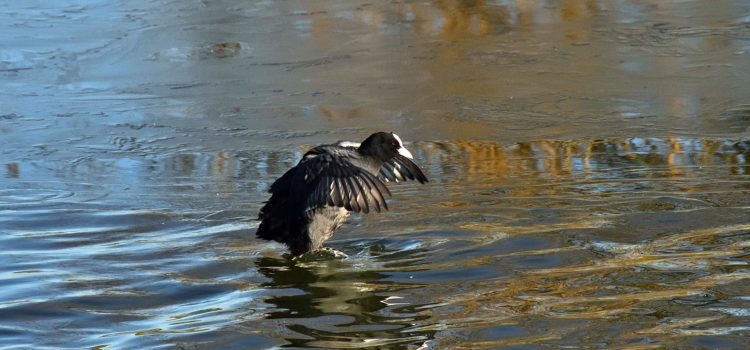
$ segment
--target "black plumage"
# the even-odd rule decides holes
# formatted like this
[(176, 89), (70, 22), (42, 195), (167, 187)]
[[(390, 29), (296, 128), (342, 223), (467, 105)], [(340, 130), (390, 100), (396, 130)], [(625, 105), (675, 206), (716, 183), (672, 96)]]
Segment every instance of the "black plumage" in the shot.
[(318, 146), (305, 153), (299, 163), (284, 174), (272, 184), (269, 190), (271, 197), (260, 210), (259, 215), (261, 222), (256, 234), (259, 238), (278, 241), (287, 245), (293, 255), (299, 255), (318, 248), (344, 223), (350, 212), (370, 213), (371, 208), (378, 212), (388, 209), (386, 199), (392, 195), (384, 183), (414, 180), (424, 183), (428, 181), (422, 171), (412, 160), (411, 154), (403, 146), (401, 139), (393, 133), (378, 132), (370, 136), (360, 144), (347, 142)]

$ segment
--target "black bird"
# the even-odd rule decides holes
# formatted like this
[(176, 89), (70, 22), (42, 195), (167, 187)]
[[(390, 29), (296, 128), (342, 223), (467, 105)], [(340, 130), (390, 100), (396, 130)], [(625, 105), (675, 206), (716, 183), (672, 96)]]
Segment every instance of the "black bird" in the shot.
[(388, 209), (385, 199), (392, 195), (383, 182), (397, 182), (409, 179), (424, 183), (428, 181), (422, 171), (412, 160), (412, 154), (404, 147), (400, 138), (394, 133), (379, 132), (371, 135), (360, 144), (353, 142), (343, 142), (318, 146), (305, 153), (299, 163), (284, 174), (272, 184), (269, 190), (271, 197), (260, 210), (258, 219), (262, 220), (256, 233), (257, 237), (286, 244), (293, 255), (300, 255), (319, 248), (344, 222), (352, 211), (368, 213), (372, 208), (379, 212), (383, 209)]

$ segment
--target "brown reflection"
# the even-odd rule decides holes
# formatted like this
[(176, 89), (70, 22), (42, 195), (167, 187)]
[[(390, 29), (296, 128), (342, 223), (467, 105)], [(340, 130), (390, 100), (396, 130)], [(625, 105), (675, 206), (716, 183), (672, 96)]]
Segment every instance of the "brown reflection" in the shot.
[(518, 8), (518, 23), (522, 28), (526, 27), (527, 28), (535, 23), (534, 16), (535, 0), (516, 0), (516, 4)]
[[(443, 40), (453, 41), (470, 37), (509, 32), (515, 26), (526, 27), (543, 22), (555, 21), (584, 23), (597, 13), (601, 5), (599, 0), (566, 0), (556, 6), (538, 6), (534, 0), (517, 0), (514, 6), (500, 5), (481, 0), (436, 0), (427, 2), (414, 2), (392, 7), (367, 4), (357, 7), (353, 17), (344, 16), (348, 19), (353, 18), (367, 26), (381, 26), (393, 21), (414, 23), (412, 27), (418, 34), (437, 35)], [(338, 15), (333, 9), (317, 4), (306, 7), (304, 12), (297, 15), (302, 16), (311, 16), (309, 32), (319, 45), (330, 45), (330, 32), (337, 27), (331, 20), (331, 15)], [(580, 40), (588, 36), (588, 31), (581, 31), (589, 27), (585, 25), (570, 30), (565, 36), (572, 40)]]
[[(486, 326), (508, 323), (539, 322), (539, 318), (573, 320), (601, 319), (610, 322), (617, 322), (623, 327), (613, 332), (623, 338), (611, 337), (609, 345), (628, 346), (630, 339), (644, 336), (655, 337), (648, 343), (664, 345), (674, 343), (676, 335), (701, 334), (705, 335), (720, 334), (726, 331), (720, 327), (691, 331), (691, 327), (723, 318), (718, 316), (698, 317), (686, 317), (677, 313), (667, 324), (655, 325), (662, 323), (653, 317), (644, 317), (638, 322), (627, 321), (639, 317), (646, 309), (651, 314), (664, 313), (674, 299), (699, 300), (719, 286), (734, 283), (742, 283), (750, 278), (750, 273), (741, 269), (732, 269), (732, 257), (742, 255), (749, 242), (739, 237), (749, 229), (749, 225), (736, 225), (700, 230), (685, 234), (670, 235), (644, 244), (604, 244), (599, 246), (559, 248), (494, 255), (492, 259), (502, 259), (514, 256), (551, 255), (570, 250), (592, 249), (614, 256), (581, 264), (534, 270), (504, 280), (475, 283), (470, 293), (456, 295), (439, 300), (461, 310), (436, 316), (434, 322), (440, 322), (443, 329)], [(563, 340), (576, 330), (558, 326), (551, 333), (546, 332), (542, 337), (514, 338), (482, 343), (487, 346), (509, 346), (521, 341), (532, 343), (554, 339)], [(691, 243), (700, 248), (706, 240), (722, 242), (710, 250), (683, 248)], [(671, 280), (670, 274), (683, 274), (682, 283)], [(458, 343), (459, 347), (471, 348), (476, 343)]]
[[(433, 6), (439, 11), (439, 15), (424, 18), (426, 25), (430, 28), (440, 28), (440, 34), (443, 39), (449, 41), (459, 39), (468, 35), (483, 35), (505, 31), (510, 23), (510, 14), (508, 10), (505, 6), (492, 5), (480, 0), (440, 0), (433, 2)], [(422, 19), (417, 16), (417, 20)], [(419, 11), (423, 13), (426, 11)]]
[(457, 141), (453, 143), (456, 147), (463, 148), (467, 153), (468, 157), (468, 165), (466, 170), (468, 174), (480, 174), (500, 176), (501, 177), (509, 173), (508, 155), (504, 147), (499, 144), (491, 142), (490, 143), (472, 142)]
[(569, 26), (565, 36), (570, 40), (579, 41), (588, 37), (589, 25), (586, 24), (599, 10), (602, 5), (600, 0), (567, 0), (551, 6), (542, 6), (531, 0), (516, 0), (514, 6), (496, 4), (481, 0), (435, 0), (427, 2), (414, 2), (392, 7), (367, 4), (357, 7), (352, 16), (339, 14), (332, 8), (318, 4), (306, 6), (304, 12), (295, 14), (310, 19), (309, 32), (319, 45), (329, 45), (331, 31), (336, 30), (337, 26), (332, 20), (337, 16), (355, 20), (367, 26), (378, 26), (389, 25), (391, 21), (411, 23), (415, 32), (428, 35), (436, 35), (447, 41), (454, 41), (471, 37), (508, 32), (515, 27), (523, 28), (542, 23), (555, 22), (578, 23), (582, 26)]
[(590, 18), (597, 9), (597, 3), (600, 1), (588, 0), (566, 0), (561, 3), (559, 13), (560, 19), (565, 22), (571, 22), (573, 25), (567, 28), (564, 37), (572, 42), (588, 42), (591, 30)]
[[(440, 187), (437, 196), (433, 190), (423, 194), (416, 190), (407, 201), (436, 203), (431, 210), (416, 209), (408, 214), (414, 220), (409, 225), (427, 229), (445, 228), (441, 222), (433, 226), (433, 216), (455, 216), (453, 227), (492, 235), (500, 233), (523, 234), (537, 232), (557, 232), (569, 230), (590, 230), (606, 228), (621, 214), (636, 212), (683, 212), (712, 205), (731, 206), (746, 206), (749, 187), (744, 178), (750, 168), (750, 142), (671, 137), (665, 139), (647, 138), (557, 141), (545, 140), (507, 144), (458, 140), (449, 142), (423, 143), (416, 153), (417, 159)], [(667, 219), (671, 214), (647, 224), (635, 234), (648, 238), (653, 228), (662, 225), (658, 220)], [(528, 210), (539, 211), (529, 218)]]
[(714, 171), (716, 165), (738, 165), (731, 168), (733, 173), (747, 172), (750, 143), (745, 141), (729, 142), (722, 140), (698, 139), (687, 139), (670, 137), (665, 139), (644, 138), (579, 141), (553, 141), (547, 140), (524, 142), (506, 146), (496, 142), (483, 142), (458, 140), (446, 143), (437, 143), (423, 147), (429, 157), (439, 163), (438, 157), (448, 157), (453, 161), (461, 163), (466, 172), (459, 175), (459, 181), (466, 177), (476, 179), (480, 177), (502, 178), (520, 176), (530, 176), (542, 178), (553, 178), (578, 174), (585, 175), (595, 175), (606, 171), (611, 177), (631, 178), (635, 175), (646, 177), (684, 178), (698, 176), (697, 172)]
[[(314, 113), (328, 120), (333, 127), (371, 125), (382, 118), (421, 135), (440, 135), (440, 139), (501, 137), (515, 141), (532, 138), (566, 138), (584, 134), (611, 138), (648, 134), (704, 135), (706, 130), (737, 133), (743, 123), (729, 119), (716, 122), (716, 110), (745, 102), (743, 90), (729, 91), (724, 81), (734, 81), (733, 85), (744, 86), (734, 72), (745, 65), (741, 41), (747, 31), (736, 21), (744, 6), (732, 1), (715, 6), (693, 1), (682, 9), (652, 1), (627, 5), (605, 0), (568, 0), (553, 2), (522, 0), (499, 2), (476, 0), (437, 0), (433, 1), (383, 4), (302, 4), (304, 10), (295, 11), (289, 23), (304, 40), (301, 58), (316, 59), (343, 56), (346, 60), (325, 60), (325, 68), (315, 69), (319, 64), (304, 66), (304, 71), (290, 77), (289, 91), (303, 89), (296, 83), (305, 78), (310, 82), (300, 94), (311, 94), (310, 105), (323, 106)], [(417, 114), (410, 118), (401, 118), (402, 112)]]
[(4, 166), (6, 166), (6, 177), (11, 178), (18, 178), (19, 176), (19, 167), (18, 163), (8, 163)]
[[(463, 294), (436, 297), (435, 303), (450, 305), (433, 313), (426, 327), (461, 330), (508, 324), (533, 329), (552, 323), (551, 330), (539, 336), (473, 341), (444, 339), (452, 346), (460, 348), (496, 347), (538, 343), (563, 343), (580, 336), (576, 330), (585, 324), (615, 323), (620, 325), (608, 343), (611, 347), (628, 348), (646, 336), (651, 338), (645, 347), (661, 347), (674, 344), (687, 335), (721, 335), (741, 328), (724, 326), (732, 316), (704, 316), (684, 310), (693, 302), (701, 305), (716, 302), (715, 291), (746, 283), (750, 277), (741, 261), (746, 254), (748, 225), (741, 216), (735, 225), (714, 216), (724, 208), (714, 208), (711, 203), (719, 192), (722, 207), (740, 203), (729, 210), (742, 212), (747, 203), (746, 179), (735, 169), (748, 169), (749, 141), (669, 137), (562, 141), (541, 140), (506, 145), (496, 142), (455, 141), (423, 144), (419, 154), (436, 171), (440, 171), (447, 188), (457, 191), (439, 206), (449, 215), (461, 217), (455, 226), (477, 233), (478, 250), (518, 236), (570, 237), (569, 232), (593, 232), (591, 236), (613, 241), (600, 242), (562, 243), (555, 248), (483, 254), (464, 261), (465, 266), (505, 266), (502, 262), (538, 257), (595, 256), (575, 263), (555, 263), (553, 267), (530, 269), (499, 280), (473, 283)], [(666, 223), (655, 232), (634, 239), (631, 231), (650, 230), (650, 216)], [(714, 227), (696, 229), (685, 220), (692, 216), (705, 218), (696, 220), (707, 226), (714, 222)], [(433, 263), (429, 269), (456, 269), (456, 262)], [(538, 218), (516, 222), (513, 217), (533, 215), (536, 210), (542, 213)], [(620, 201), (612, 199), (614, 193), (621, 195)], [(615, 243), (618, 239), (636, 243)], [(722, 195), (726, 191), (737, 191), (731, 195)], [(591, 215), (600, 209), (603, 215)], [(560, 215), (550, 221), (548, 215)]]
[(194, 175), (194, 173), (197, 168), (196, 159), (197, 161), (197, 155), (193, 154), (183, 154), (179, 155), (173, 159), (170, 165), (169, 170), (174, 172), (175, 175), (179, 176), (183, 176)]
[(227, 181), (234, 175), (237, 163), (237, 159), (224, 152), (220, 152), (215, 155), (213, 170), (213, 175), (214, 179), (218, 180), (217, 185), (218, 193), (224, 196), (236, 190), (235, 182), (231, 181)]
[(570, 22), (579, 20), (584, 19), (590, 16), (590, 9), (594, 7), (592, 6), (595, 1), (585, 0), (565, 0), (561, 2), (559, 13), (562, 20)]
[(208, 48), (208, 52), (214, 56), (218, 58), (227, 58), (235, 56), (241, 51), (241, 44), (237, 42), (224, 42), (220, 43), (215, 43), (212, 47)]

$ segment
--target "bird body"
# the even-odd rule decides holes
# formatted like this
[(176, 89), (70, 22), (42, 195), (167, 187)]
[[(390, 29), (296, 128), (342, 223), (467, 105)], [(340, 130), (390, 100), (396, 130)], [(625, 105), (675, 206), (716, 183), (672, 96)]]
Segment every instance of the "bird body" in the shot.
[(278, 241), (287, 245), (293, 255), (298, 255), (320, 248), (346, 220), (351, 211), (368, 213), (371, 209), (379, 211), (388, 209), (385, 199), (392, 195), (383, 182), (395, 182), (413, 179), (425, 184), (427, 179), (417, 165), (412, 162), (412, 155), (403, 146), (401, 139), (393, 133), (378, 132), (372, 135), (360, 144), (347, 142), (318, 146), (305, 153), (299, 163), (284, 174), (272, 184), (269, 190), (271, 197), (261, 209), (259, 213), (260, 224), (256, 234), (259, 238)]

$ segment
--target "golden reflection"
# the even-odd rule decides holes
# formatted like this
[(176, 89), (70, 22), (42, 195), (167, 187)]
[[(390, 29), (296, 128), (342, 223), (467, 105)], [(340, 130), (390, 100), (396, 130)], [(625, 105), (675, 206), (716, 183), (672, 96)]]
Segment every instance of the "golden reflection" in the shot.
[(588, 42), (591, 30), (589, 20), (592, 10), (596, 8), (594, 5), (595, 1), (587, 0), (566, 0), (561, 3), (559, 14), (560, 18), (565, 22), (575, 23), (576, 24), (566, 28), (565, 38), (573, 42)]
[(670, 322), (646, 329), (640, 330), (626, 336), (637, 337), (645, 335), (661, 335), (679, 333), (685, 333), (692, 332), (684, 328), (686, 328), (704, 323), (718, 320), (722, 318), (718, 316), (711, 317), (685, 318), (671, 320)]
[[(462, 220), (455, 225), (478, 235), (470, 240), (483, 247), (517, 236), (604, 230), (633, 211), (672, 211), (688, 213), (695, 207), (660, 202), (650, 196), (675, 196), (700, 206), (711, 205), (691, 196), (691, 192), (705, 193), (708, 186), (744, 179), (730, 172), (733, 167), (746, 167), (750, 154), (750, 142), (669, 137), (664, 139), (655, 138), (555, 141), (545, 140), (507, 144), (459, 140), (422, 144), (419, 156), (436, 169), (439, 165), (458, 191), (475, 191), (464, 196), (456, 194), (438, 205), (452, 215), (457, 211), (468, 211), (482, 220)], [(558, 255), (563, 256), (591, 253), (599, 257), (584, 262), (525, 271), (504, 279), (472, 283), (471, 290), (438, 299), (434, 303), (452, 305), (451, 311), (437, 314), (425, 329), (462, 329), (516, 323), (522, 320), (542, 318), (557, 320), (625, 320), (642, 316), (639, 312), (660, 312), (659, 305), (673, 304), (675, 300), (700, 298), (726, 284), (748, 282), (750, 273), (732, 267), (736, 256), (742, 256), (750, 245), (746, 238), (750, 225), (740, 224), (671, 233), (640, 243), (583, 242), (561, 247), (477, 256), (463, 261), (466, 266), (496, 266), (499, 260), (510, 258)], [(644, 186), (644, 198), (622, 197), (631, 202), (623, 211), (605, 203), (602, 215), (590, 215), (586, 202), (573, 203), (575, 214), (552, 221), (534, 220), (519, 225), (513, 219), (521, 205), (534, 206), (533, 200), (544, 196), (547, 210), (556, 198), (565, 199), (572, 190), (582, 187), (587, 201), (608, 190), (630, 192), (633, 185)], [(705, 334), (733, 331), (707, 324), (718, 318), (687, 319), (675, 317), (669, 326), (650, 321), (622, 332), (623, 339), (612, 343), (613, 348), (630, 349), (660, 347), (675, 340), (674, 335)], [(565, 339), (573, 331), (562, 328), (542, 337), (514, 337), (478, 343), (470, 342), (456, 344), (456, 348), (508, 346), (521, 342), (527, 344), (554, 339)], [(648, 344), (629, 345), (628, 337), (652, 337), (658, 345)], [(456, 269), (455, 262), (431, 262), (430, 269)], [(666, 274), (685, 274), (684, 281), (658, 280)], [(480, 206), (475, 203), (485, 200), (494, 201)], [(706, 324), (697, 331), (689, 327)], [(711, 249), (691, 249), (710, 245)], [(641, 199), (649, 205), (638, 206)], [(634, 277), (637, 273), (651, 278)], [(484, 193), (500, 188), (504, 191)]]
[(519, 346), (524, 348), (529, 344), (553, 340), (557, 340), (562, 339), (563, 335), (560, 330), (549, 330), (545, 336), (522, 337), (490, 341), (483, 341), (473, 342), (466, 344), (457, 343), (454, 349), (478, 349), (504, 347), (512, 347)]
[(564, 0), (561, 4), (559, 12), (561, 20), (569, 22), (581, 20), (589, 17), (590, 15), (589, 4), (592, 2), (588, 0)]
[[(309, 89), (318, 103), (327, 104), (334, 100), (344, 105), (357, 106), (367, 105), (393, 113), (401, 111), (418, 111), (428, 116), (414, 119), (455, 118), (438, 126), (404, 123), (408, 127), (432, 129), (449, 137), (462, 137), (446, 129), (475, 128), (470, 132), (498, 135), (497, 131), (483, 131), (474, 124), (476, 114), (492, 118), (511, 119), (514, 113), (529, 115), (538, 111), (548, 120), (556, 119), (561, 110), (586, 116), (619, 113), (628, 120), (616, 120), (618, 126), (648, 128), (639, 119), (653, 118), (660, 130), (718, 130), (730, 121), (712, 122), (710, 110), (716, 110), (716, 105), (736, 102), (736, 98), (719, 98), (705, 88), (731, 75), (715, 67), (741, 65), (737, 59), (727, 57), (720, 66), (694, 55), (709, 52), (734, 52), (738, 58), (743, 52), (732, 39), (738, 27), (730, 20), (731, 12), (742, 7), (729, 4), (721, 6), (700, 5), (677, 13), (685, 18), (694, 18), (699, 22), (681, 26), (647, 19), (660, 17), (660, 2), (646, 1), (643, 5), (623, 6), (617, 2), (598, 0), (565, 0), (554, 2), (523, 0), (496, 2), (481, 0), (436, 0), (432, 1), (383, 4), (366, 3), (339, 5), (302, 2), (304, 10), (294, 11), (289, 24), (312, 45), (310, 58), (333, 53), (348, 57), (347, 61), (309, 70)], [(549, 127), (560, 134), (575, 131), (573, 126), (560, 123)], [(614, 135), (606, 127), (592, 123), (586, 129), (597, 127), (592, 134)], [(465, 110), (471, 103), (491, 109), (477, 112)], [(706, 10), (724, 12), (716, 16), (696, 16)], [(344, 85), (330, 77), (346, 76)], [(699, 84), (704, 74), (712, 84)], [(356, 119), (376, 119), (367, 114)], [(352, 126), (350, 121), (340, 126)], [(652, 83), (642, 84), (644, 78)], [(447, 97), (460, 97), (454, 101)]]
[[(465, 281), (451, 293), (437, 293), (425, 304), (437, 306), (415, 312), (425, 317), (408, 329), (411, 333), (460, 330), (501, 325), (531, 326), (523, 322), (562, 322), (542, 335), (459, 341), (452, 348), (496, 347), (562, 341), (576, 333), (578, 325), (596, 320), (626, 324), (629, 328), (621, 330), (611, 348), (636, 349), (653, 347), (653, 343), (631, 345), (632, 338), (649, 337), (659, 346), (675, 341), (675, 334), (724, 332), (709, 322), (722, 319), (713, 314), (707, 318), (659, 316), (681, 300), (701, 299), (728, 284), (748, 282), (750, 274), (738, 267), (736, 256), (743, 256), (750, 245), (748, 223), (683, 231), (669, 229), (640, 237), (626, 231), (616, 238), (578, 239), (576, 232), (593, 232), (589, 237), (605, 237), (618, 220), (639, 219), (633, 212), (670, 210), (686, 216), (696, 207), (665, 204), (662, 208), (658, 197), (681, 197), (685, 202), (698, 201), (703, 208), (712, 205), (684, 194), (705, 189), (703, 182), (734, 181), (739, 178), (727, 171), (732, 166), (745, 166), (750, 152), (750, 142), (672, 137), (558, 141), (544, 140), (508, 144), (462, 140), (420, 143), (409, 145), (418, 160), (448, 195), (438, 199), (429, 211), (419, 210), (407, 228), (415, 232), (433, 229), (429, 216), (456, 215), (454, 227), (444, 227), (451, 221), (439, 221), (440, 230), (459, 228), (471, 233), (450, 240), (462, 240), (468, 252), (485, 249), (518, 238), (560, 240), (560, 244), (478, 254), (467, 253), (461, 260), (447, 259), (429, 262), (428, 269), (436, 271), (473, 267), (504, 268), (503, 262), (532, 258), (561, 257), (559, 262), (540, 265), (524, 265), (527, 269), (509, 272), (493, 279)], [(314, 304), (306, 294), (296, 297), (293, 305), (283, 297), (271, 302), (283, 309), (312, 305), (317, 310), (349, 317), (390, 307), (399, 295), (380, 283), (390, 272), (421, 271), (422, 256), (402, 259), (410, 264), (388, 264), (374, 258), (356, 267), (357, 274), (350, 274), (335, 263), (304, 263), (289, 268), (307, 268), (312, 276), (332, 276), (306, 282), (303, 288), (323, 293), (315, 297)], [(309, 343), (324, 347), (388, 346), (397, 341), (387, 333), (366, 337), (349, 334), (345, 339), (314, 339)], [(426, 288), (417, 278), (399, 285), (400, 290)], [(607, 191), (626, 192), (615, 201), (592, 197), (610, 195)], [(265, 272), (283, 286), (286, 282), (275, 268)], [(332, 118), (346, 118), (347, 109), (331, 110)], [(635, 185), (644, 185), (644, 198), (631, 194)], [(229, 166), (217, 164), (217, 175), (228, 172)], [(359, 275), (362, 271), (378, 271), (379, 276)], [(253, 161), (245, 165), (258, 172)], [(248, 170), (249, 177), (261, 176)], [(299, 276), (286, 276), (295, 282)], [(451, 281), (443, 287), (454, 288)], [(405, 192), (400, 195), (421, 195)]]
[(457, 180), (463, 181), (465, 177), (477, 181), (483, 178), (504, 178), (522, 176), (549, 179), (578, 175), (591, 176), (614, 171), (626, 173), (631, 171), (642, 172), (642, 177), (660, 177), (680, 179), (695, 177), (695, 171), (712, 171), (714, 165), (721, 164), (747, 166), (746, 160), (750, 155), (750, 144), (742, 142), (727, 144), (725, 140), (689, 139), (670, 137), (665, 139), (643, 139), (639, 138), (578, 141), (556, 141), (544, 140), (505, 145), (491, 141), (486, 142), (455, 140), (450, 142), (425, 145), (424, 149), (428, 157), (437, 157), (437, 151), (441, 157), (449, 157), (451, 162), (458, 162), (465, 170)]
[[(658, 271), (701, 271), (716, 266), (725, 266), (732, 262), (725, 258), (743, 254), (750, 241), (745, 240), (738, 243), (727, 242), (708, 251), (701, 250), (673, 252), (676, 248), (692, 243), (698, 245), (703, 241), (729, 236), (734, 237), (750, 229), (750, 225), (735, 225), (699, 230), (689, 233), (670, 235), (647, 243), (630, 245), (607, 245), (594, 248), (607, 251), (613, 257), (575, 265), (532, 270), (508, 279), (484, 282), (475, 286), (470, 293), (455, 295), (444, 302), (462, 306), (461, 310), (450, 314), (450, 324), (444, 324), (444, 328), (465, 327), (467, 323), (476, 326), (496, 324), (515, 320), (520, 317), (539, 316), (555, 319), (606, 319), (627, 318), (640, 308), (648, 308), (653, 302), (702, 295), (722, 284), (736, 283), (750, 279), (750, 272), (713, 273), (705, 277), (698, 277), (680, 284), (655, 284), (646, 280), (632, 284), (618, 281), (618, 275), (626, 276), (644, 267)], [(626, 333), (625, 337), (649, 336), (670, 338), (674, 333), (687, 334), (693, 332), (711, 333), (704, 330), (692, 331), (690, 326), (720, 319), (722, 317), (712, 316), (704, 318), (673, 318), (671, 323), (652, 326), (645, 324), (643, 329)], [(540, 251), (535, 254), (551, 254), (558, 251), (553, 249), (547, 252)], [(491, 343), (496, 346), (505, 345), (506, 340)], [(584, 247), (571, 247), (570, 249), (591, 249)], [(544, 339), (529, 339), (533, 343)]]
[(236, 163), (237, 159), (224, 152), (218, 152), (214, 158), (213, 173), (214, 178), (219, 180), (216, 185), (218, 190), (217, 195), (226, 196), (236, 190), (234, 181), (225, 181), (234, 175)]
[(440, 12), (440, 16), (433, 17), (431, 21), (436, 21), (440, 24), (434, 26), (440, 27), (441, 31), (440, 34), (446, 40), (455, 40), (468, 35), (484, 35), (500, 30), (509, 24), (509, 14), (507, 8), (503, 6), (489, 5), (480, 0), (439, 0), (432, 3)]
[(534, 20), (535, 0), (517, 0), (516, 3), (518, 10), (518, 21), (519, 25), (523, 28), (527, 28), (534, 24)]
[(224, 177), (233, 173), (233, 169), (234, 165), (236, 159), (225, 152), (220, 152), (216, 154), (214, 159), (213, 170), (213, 175), (216, 177)]
[(540, 6), (534, 0), (516, 0), (515, 5), (502, 5), (482, 0), (434, 0), (426, 2), (414, 2), (393, 6), (377, 6), (369, 4), (357, 7), (355, 11), (344, 15), (319, 4), (308, 5), (299, 16), (310, 17), (309, 33), (318, 45), (327, 46), (331, 44), (331, 32), (336, 30), (336, 23), (331, 21), (338, 16), (351, 19), (370, 27), (377, 27), (385, 25), (392, 21), (411, 23), (414, 31), (421, 34), (434, 35), (446, 41), (454, 41), (493, 34), (508, 32), (516, 28), (524, 30), (534, 25), (552, 22), (567, 23), (564, 37), (573, 42), (585, 41), (589, 39), (591, 18), (600, 11), (601, 1), (595, 0), (566, 0), (551, 6)]
[[(427, 2), (413, 2), (395, 6), (376, 6), (369, 4), (357, 7), (352, 16), (348, 14), (343, 18), (353, 19), (368, 26), (380, 26), (393, 19), (412, 23), (415, 31), (422, 34), (435, 35), (446, 41), (453, 41), (470, 37), (506, 32), (515, 27), (525, 28), (539, 23), (552, 21), (583, 24), (578, 27), (571, 27), (565, 36), (574, 41), (580, 41), (588, 38), (589, 25), (586, 24), (601, 6), (598, 0), (566, 0), (555, 6), (538, 6), (535, 0), (516, 0), (515, 6), (501, 5), (481, 0), (434, 0)], [(304, 12), (299, 16), (312, 16), (309, 32), (319, 44), (328, 46), (330, 34), (335, 28), (328, 14), (335, 11), (319, 4), (314, 4), (306, 7)]]

